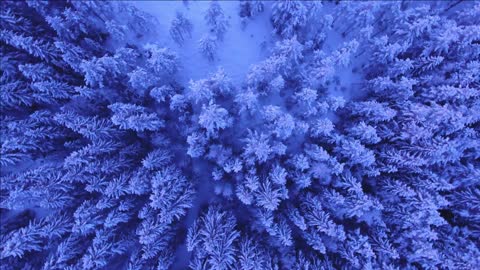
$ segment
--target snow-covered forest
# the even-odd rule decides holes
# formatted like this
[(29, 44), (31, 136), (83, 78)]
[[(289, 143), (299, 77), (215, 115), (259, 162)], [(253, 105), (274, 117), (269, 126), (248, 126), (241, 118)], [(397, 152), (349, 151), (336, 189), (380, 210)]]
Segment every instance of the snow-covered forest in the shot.
[(0, 270), (78, 270), (82, 269), (145, 270), (231, 270), (428, 269), (469, 270), (480, 269), (480, 3), (473, 1), (296, 1), (288, 0), (192, 1), (21, 1), (0, 1)]

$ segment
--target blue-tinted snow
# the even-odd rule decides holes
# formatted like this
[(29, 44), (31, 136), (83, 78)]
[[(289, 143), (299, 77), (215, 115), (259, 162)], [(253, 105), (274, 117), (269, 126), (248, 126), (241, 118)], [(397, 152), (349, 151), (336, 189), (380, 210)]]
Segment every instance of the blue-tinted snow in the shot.
[[(242, 20), (239, 14), (239, 1), (219, 1), (222, 8), (230, 24), (223, 42), (219, 42), (218, 58), (212, 62), (208, 61), (199, 51), (198, 42), (202, 36), (208, 31), (204, 18), (204, 14), (209, 5), (209, 1), (190, 1), (186, 4), (182, 1), (136, 1), (132, 3), (140, 9), (156, 16), (159, 22), (159, 35), (148, 39), (148, 41), (155, 42), (172, 48), (180, 55), (183, 71), (179, 73), (182, 82), (187, 82), (191, 79), (196, 80), (205, 78), (211, 73), (217, 70), (219, 66), (223, 67), (227, 74), (237, 86), (241, 85), (251, 64), (257, 63), (269, 55), (269, 49), (274, 43), (272, 35), (273, 29), (269, 21), (269, 5), (266, 5), (267, 9), (252, 20), (247, 19), (246, 27), (242, 27)], [(167, 33), (170, 27), (170, 23), (177, 11), (182, 12), (193, 24), (192, 38), (182, 46), (175, 43)]]

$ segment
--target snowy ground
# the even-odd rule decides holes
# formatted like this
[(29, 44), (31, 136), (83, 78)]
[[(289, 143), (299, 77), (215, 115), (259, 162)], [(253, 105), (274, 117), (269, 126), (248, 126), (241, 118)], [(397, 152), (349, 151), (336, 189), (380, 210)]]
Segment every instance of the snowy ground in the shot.
[[(186, 83), (191, 79), (196, 80), (208, 77), (209, 73), (216, 71), (219, 66), (223, 67), (226, 73), (231, 77), (234, 84), (238, 86), (242, 83), (251, 64), (257, 63), (269, 56), (269, 50), (273, 45), (272, 33), (273, 29), (269, 21), (270, 5), (266, 5), (265, 11), (252, 19), (247, 19), (246, 27), (242, 28), (241, 18), (239, 14), (239, 1), (223, 1), (219, 2), (229, 20), (230, 26), (226, 33), (224, 41), (219, 44), (218, 59), (212, 62), (208, 61), (199, 51), (198, 40), (208, 31), (204, 18), (204, 13), (209, 5), (209, 1), (188, 1), (188, 5), (180, 1), (136, 1), (131, 3), (138, 8), (157, 17), (160, 28), (158, 32), (164, 34), (153, 37), (148, 40), (172, 48), (179, 54), (184, 71), (179, 74), (181, 83)], [(184, 45), (180, 46), (173, 41), (169, 35), (165, 35), (169, 30), (171, 22), (177, 11), (182, 12), (193, 24), (192, 40), (186, 40)]]

